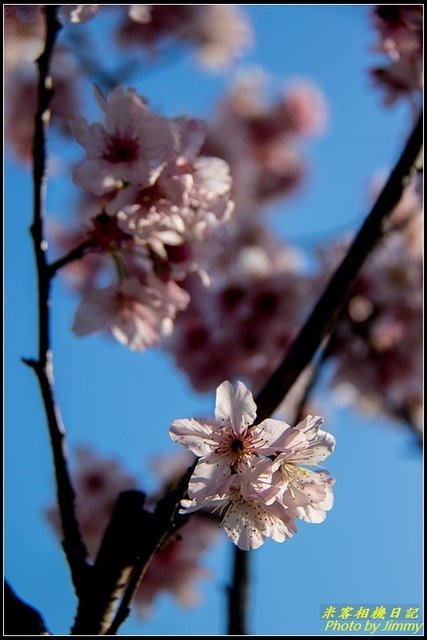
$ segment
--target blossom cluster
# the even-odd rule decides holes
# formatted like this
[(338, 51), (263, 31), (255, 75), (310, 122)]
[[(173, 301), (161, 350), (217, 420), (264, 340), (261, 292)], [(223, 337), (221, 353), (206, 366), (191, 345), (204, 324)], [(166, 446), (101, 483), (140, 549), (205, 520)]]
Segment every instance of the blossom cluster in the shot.
[(174, 332), (165, 340), (164, 345), (173, 355), (179, 368), (186, 372), (194, 388), (205, 391), (215, 388), (225, 379), (242, 379), (253, 388), (258, 388), (275, 369), (298, 329), (307, 306), (310, 292), (310, 281), (301, 271), (300, 261), (297, 253), (285, 245), (279, 245), (261, 225), (249, 226), (223, 251), (221, 265), (216, 264), (212, 286), (204, 289), (196, 278), (186, 281), (186, 288), (191, 296), (191, 303), (177, 317)]
[(228, 380), (218, 387), (216, 395), (215, 419), (203, 418), (179, 419), (172, 423), (170, 433), (173, 440), (187, 448), (199, 457), (188, 487), (188, 498), (181, 501), (183, 513), (207, 509), (220, 512), (222, 526), (230, 539), (242, 550), (259, 548), (268, 537), (280, 542), (292, 537), (296, 530), (295, 518), (314, 523), (322, 522), (333, 505), (332, 479), (326, 470), (309, 470), (305, 466), (318, 466), (334, 451), (335, 437), (321, 429), (324, 420), (318, 416), (308, 416), (293, 428), (285, 422), (269, 418), (255, 425), (257, 409), (252, 394), (240, 380), (234, 388)]
[(141, 350), (158, 342), (162, 334), (171, 333), (176, 312), (187, 307), (190, 297), (180, 284), (189, 273), (197, 272), (205, 283), (208, 277), (203, 266), (203, 247), (217, 227), (227, 220), (234, 207), (228, 195), (232, 184), (228, 166), (222, 159), (199, 155), (206, 133), (203, 121), (181, 117), (170, 119), (150, 111), (145, 101), (132, 89), (117, 87), (107, 98), (96, 88), (96, 96), (106, 122), (89, 123), (81, 116), (72, 122), (73, 135), (86, 151), (86, 157), (73, 171), (74, 182), (98, 202), (98, 214), (91, 218), (85, 241), (92, 251), (111, 256), (117, 268), (118, 280), (107, 287), (86, 291), (76, 315), (73, 330), (79, 335), (108, 330), (122, 343), (135, 350)]
[(409, 98), (415, 106), (419, 106), (421, 96), (423, 76), (423, 12), (422, 5), (378, 5), (372, 12), (372, 21), (378, 35), (378, 41), (375, 46), (374, 51), (387, 55), (387, 64), (369, 70), (375, 82), (384, 92), (384, 104), (388, 106), (393, 105), (399, 98)]

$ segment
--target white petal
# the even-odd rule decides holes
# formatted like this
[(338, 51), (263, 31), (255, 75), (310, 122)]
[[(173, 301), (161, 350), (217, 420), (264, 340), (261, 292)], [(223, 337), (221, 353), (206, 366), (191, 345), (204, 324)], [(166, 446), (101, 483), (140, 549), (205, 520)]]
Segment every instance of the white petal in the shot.
[(310, 440), (317, 435), (319, 429), (324, 421), (322, 417), (316, 416), (308, 415), (305, 419), (298, 424), (295, 428), (303, 432), (309, 440)]
[(188, 490), (189, 497), (198, 501), (203, 500), (209, 496), (226, 493), (230, 489), (231, 475), (231, 470), (229, 464), (229, 460), (223, 456), (217, 456), (214, 454), (200, 460), (197, 465), (190, 480)]
[(319, 430), (316, 438), (309, 446), (304, 449), (302, 449), (294, 454), (289, 458), (290, 461), (310, 465), (316, 465), (320, 464), (334, 451), (335, 443), (335, 438), (331, 434)]
[(251, 429), (251, 433), (256, 439), (255, 445), (257, 450), (262, 451), (263, 454), (268, 455), (273, 455), (278, 451), (282, 450), (281, 443), (286, 432), (287, 434), (291, 428), (286, 422), (273, 419), (267, 419)]
[(216, 399), (215, 416), (218, 421), (222, 421), (231, 422), (236, 436), (242, 435), (246, 430), (247, 426), (252, 425), (256, 417), (256, 406), (252, 394), (242, 382), (238, 381), (235, 390), (229, 381), (225, 381), (217, 388)]
[(170, 429), (170, 436), (176, 442), (181, 444), (194, 453), (199, 456), (204, 456), (214, 451), (218, 444), (212, 438), (213, 433), (217, 425), (216, 421), (203, 418), (198, 419), (180, 419), (173, 422)]

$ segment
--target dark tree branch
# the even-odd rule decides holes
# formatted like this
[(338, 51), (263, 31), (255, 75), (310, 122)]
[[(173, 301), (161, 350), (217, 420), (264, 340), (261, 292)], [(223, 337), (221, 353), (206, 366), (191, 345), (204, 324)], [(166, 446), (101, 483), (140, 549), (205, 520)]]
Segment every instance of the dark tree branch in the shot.
[(144, 511), (145, 494), (136, 490), (132, 490), (121, 493), (116, 504), (111, 520), (107, 528), (96, 559), (94, 569), (85, 587), (85, 592), (80, 595), (78, 611), (72, 631), (72, 635), (103, 635), (112, 623), (116, 602), (122, 595), (138, 557), (138, 552), (142, 541), (147, 534), (147, 526), (151, 515)]
[(249, 575), (249, 552), (235, 547), (232, 549), (233, 555), (233, 568), (232, 583), (228, 590), (228, 626), (227, 635), (247, 635), (247, 609), (248, 597)]
[(323, 366), (331, 355), (329, 336), (326, 343), (321, 348), (317, 358), (313, 364), (313, 368), (302, 394), (296, 409), (294, 421), (296, 425), (303, 420), (305, 416), (305, 409), (309, 399), (319, 379)]
[(42, 617), (38, 611), (28, 604), (23, 601), (14, 591), (6, 580), (4, 582), (4, 634), (21, 636), (26, 635), (51, 635), (48, 630)]
[(137, 561), (134, 566), (133, 571), (121, 602), (110, 628), (106, 631), (106, 635), (115, 635), (121, 625), (126, 619), (130, 612), (130, 605), (150, 562), (158, 550), (172, 539), (177, 530), (188, 520), (188, 516), (183, 516), (178, 513), (181, 500), (186, 494), (189, 480), (196, 465), (196, 461), (182, 477), (177, 484), (176, 488), (171, 491), (159, 501), (153, 514), (146, 512), (145, 516), (147, 525), (142, 538)]
[(410, 176), (419, 158), (423, 141), (423, 119), (421, 114), (409, 139), (387, 182), (370, 212), (356, 236), (348, 252), (327, 286), (308, 319), (291, 345), (283, 360), (256, 397), (258, 412), (257, 418), (259, 422), (272, 415), (291, 387), (298, 376), (309, 363), (323, 340), (333, 327), (344, 307), (356, 278), (366, 258), (375, 247), (382, 235), (388, 217), (398, 203)]
[(30, 230), (32, 236), (36, 260), (38, 283), (38, 310), (39, 330), (38, 359), (25, 359), (24, 362), (34, 370), (39, 382), (45, 410), (54, 459), (58, 501), (61, 517), (64, 538), (63, 545), (77, 593), (81, 587), (88, 569), (86, 561), (86, 550), (81, 538), (74, 508), (74, 492), (68, 472), (64, 443), (65, 431), (60, 414), (55, 402), (52, 355), (50, 345), (50, 279), (46, 257), (47, 244), (44, 233), (44, 205), (46, 174), (46, 130), (49, 119), (49, 107), (53, 92), (50, 71), (51, 59), (57, 35), (61, 28), (57, 15), (58, 5), (46, 5), (44, 9), (46, 18), (45, 48), (36, 62), (39, 71), (38, 96), (33, 145), (33, 175), (34, 203), (33, 222)]

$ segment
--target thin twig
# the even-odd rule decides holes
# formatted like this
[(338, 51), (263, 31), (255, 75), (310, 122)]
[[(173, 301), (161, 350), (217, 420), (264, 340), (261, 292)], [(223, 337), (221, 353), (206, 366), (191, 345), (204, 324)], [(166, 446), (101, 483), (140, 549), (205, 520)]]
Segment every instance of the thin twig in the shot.
[(356, 236), (347, 254), (331, 279), (308, 319), (291, 345), (281, 363), (258, 394), (256, 400), (259, 422), (272, 415), (283, 399), (300, 373), (309, 363), (325, 337), (332, 329), (344, 307), (356, 278), (365, 260), (382, 236), (387, 219), (399, 201), (421, 152), (423, 137), (423, 118), (421, 114), (407, 143), (388, 180), (373, 207)]
[(86, 254), (86, 250), (92, 247), (92, 240), (85, 240), (67, 254), (61, 258), (49, 264), (47, 268), (48, 268), (49, 277), (52, 279), (56, 274), (58, 270), (72, 262), (78, 260), (82, 259)]
[(14, 635), (18, 636), (29, 635), (51, 635), (40, 613), (34, 608), (20, 598), (5, 579), (4, 584), (4, 631), (5, 635)]
[(247, 609), (248, 597), (249, 575), (249, 552), (233, 546), (233, 566), (232, 585), (228, 589), (228, 626), (227, 635), (247, 635)]
[(86, 561), (87, 552), (81, 538), (74, 506), (74, 492), (68, 471), (64, 442), (65, 431), (58, 407), (55, 402), (52, 357), (50, 345), (50, 279), (46, 257), (47, 244), (44, 233), (44, 204), (46, 173), (46, 130), (49, 118), (49, 107), (53, 92), (50, 74), (50, 64), (56, 38), (62, 26), (57, 19), (58, 5), (47, 5), (44, 9), (46, 17), (46, 33), (44, 50), (36, 61), (39, 70), (38, 93), (38, 103), (35, 119), (35, 127), (33, 145), (33, 173), (34, 203), (33, 222), (30, 230), (32, 236), (37, 267), (38, 287), (38, 314), (39, 326), (38, 359), (24, 359), (24, 362), (34, 370), (37, 376), (42, 394), (54, 459), (58, 501), (61, 517), (64, 538), (63, 545), (75, 588), (78, 593), (88, 569)]

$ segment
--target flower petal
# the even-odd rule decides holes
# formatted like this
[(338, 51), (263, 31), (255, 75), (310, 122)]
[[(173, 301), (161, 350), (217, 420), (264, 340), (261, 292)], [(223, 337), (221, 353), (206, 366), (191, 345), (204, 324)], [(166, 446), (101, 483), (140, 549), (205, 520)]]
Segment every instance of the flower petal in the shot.
[(229, 381), (225, 381), (217, 388), (216, 399), (215, 416), (218, 421), (231, 421), (234, 432), (236, 436), (241, 436), (246, 430), (248, 425), (252, 425), (256, 417), (256, 406), (251, 393), (242, 382), (238, 381), (235, 390)]
[(218, 456), (214, 454), (200, 460), (197, 465), (191, 477), (188, 489), (188, 493), (190, 498), (198, 502), (203, 501), (209, 496), (226, 493), (229, 490), (231, 481), (231, 470), (228, 458), (223, 456)]
[(334, 451), (335, 443), (335, 437), (326, 432), (319, 430), (317, 433), (316, 440), (307, 447), (298, 451), (289, 458), (293, 462), (309, 465), (316, 465), (320, 464)]
[(283, 448), (282, 444), (284, 436), (292, 430), (290, 426), (285, 422), (273, 419), (266, 419), (258, 425), (253, 427), (251, 430), (251, 434), (255, 442), (257, 450), (262, 451), (263, 454), (268, 455), (272, 455)]
[(205, 456), (213, 452), (218, 445), (216, 441), (212, 438), (213, 433), (217, 424), (217, 421), (205, 418), (193, 419), (180, 419), (173, 422), (170, 429), (170, 435), (173, 440), (190, 450), (198, 456)]

